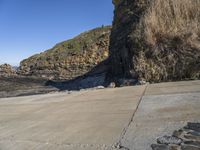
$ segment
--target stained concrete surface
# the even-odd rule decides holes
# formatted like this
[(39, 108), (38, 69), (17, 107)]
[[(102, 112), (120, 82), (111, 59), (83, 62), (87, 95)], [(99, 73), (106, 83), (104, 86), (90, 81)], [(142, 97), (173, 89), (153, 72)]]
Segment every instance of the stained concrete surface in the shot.
[(66, 93), (58, 93), (32, 96), (9, 98), (0, 99), (0, 150), (111, 150), (114, 145), (131, 150), (150, 150), (150, 145), (156, 142), (156, 138), (167, 134), (171, 135), (173, 131), (182, 127), (189, 121), (200, 121), (200, 81), (187, 81), (183, 82), (173, 82), (140, 86), (89, 91), (74, 92), (70, 94)]

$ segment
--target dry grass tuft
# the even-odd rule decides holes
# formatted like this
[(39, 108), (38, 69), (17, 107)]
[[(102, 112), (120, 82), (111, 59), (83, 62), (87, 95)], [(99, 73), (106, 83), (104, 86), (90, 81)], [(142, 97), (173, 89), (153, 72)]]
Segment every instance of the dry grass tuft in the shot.
[(145, 40), (151, 45), (155, 45), (160, 42), (158, 41), (162, 38), (165, 37), (175, 38), (176, 37), (183, 38), (192, 45), (192, 43), (195, 47), (200, 48), (199, 42), (194, 40), (199, 40), (200, 36), (200, 0), (155, 0), (153, 1), (151, 6), (148, 10), (143, 19), (143, 23), (145, 32)]

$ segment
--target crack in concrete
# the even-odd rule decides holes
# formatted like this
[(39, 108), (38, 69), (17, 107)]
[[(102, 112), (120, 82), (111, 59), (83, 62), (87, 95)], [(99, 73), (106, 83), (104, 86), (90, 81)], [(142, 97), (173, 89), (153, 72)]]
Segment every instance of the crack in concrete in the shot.
[[(148, 86), (148, 83), (147, 83), (145, 88), (141, 96), (138, 104), (135, 110), (132, 115), (130, 120), (127, 125), (123, 130), (119, 138), (118, 142), (117, 142), (111, 147), (114, 148), (117, 150), (119, 149), (124, 150), (129, 150), (129, 148), (122, 146), (121, 142), (122, 138), (123, 140), (125, 136), (127, 131), (134, 119), (134, 117), (140, 105), (144, 95), (145, 95), (146, 90)], [(113, 150), (112, 148), (111, 150)]]

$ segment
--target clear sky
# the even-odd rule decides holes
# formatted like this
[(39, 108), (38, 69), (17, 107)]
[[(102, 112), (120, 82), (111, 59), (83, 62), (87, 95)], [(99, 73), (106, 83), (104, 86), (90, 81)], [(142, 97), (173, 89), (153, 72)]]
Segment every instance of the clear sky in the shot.
[(39, 53), (54, 46), (55, 44), (73, 37), (77, 35), (82, 32), (95, 28), (102, 25), (109, 25), (112, 23), (113, 13), (113, 9), (112, 0), (0, 0), (0, 63), (9, 63), (13, 65), (18, 65), (20, 61), (34, 54)]

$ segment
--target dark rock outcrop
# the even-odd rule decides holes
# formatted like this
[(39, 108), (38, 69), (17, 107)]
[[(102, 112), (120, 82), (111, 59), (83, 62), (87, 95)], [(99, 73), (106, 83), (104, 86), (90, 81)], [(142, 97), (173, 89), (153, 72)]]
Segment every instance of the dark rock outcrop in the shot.
[(108, 75), (108, 79), (118, 81), (123, 78), (143, 80), (151, 82), (156, 82), (173, 80), (192, 79), (200, 78), (200, 18), (200, 1), (186, 0), (114, 0), (113, 1), (115, 8), (113, 26), (111, 34), (110, 49), (110, 55), (111, 67)]
[[(39, 54), (33, 56), (29, 58), (24, 60), (20, 63), (20, 67), (18, 73), (21, 75), (42, 77), (50, 79), (72, 79), (82, 75), (90, 71), (98, 64), (108, 58), (109, 44), (110, 34), (111, 30), (111, 26), (103, 26), (99, 28), (85, 32), (74, 38), (60, 43), (51, 49)], [(101, 68), (97, 68), (99, 72), (105, 72), (106, 68), (104, 64)]]

